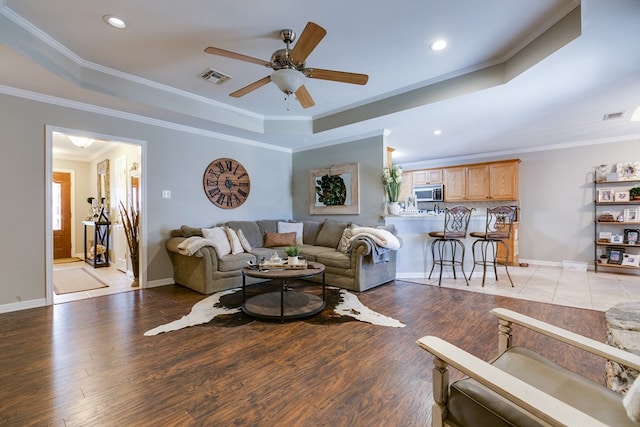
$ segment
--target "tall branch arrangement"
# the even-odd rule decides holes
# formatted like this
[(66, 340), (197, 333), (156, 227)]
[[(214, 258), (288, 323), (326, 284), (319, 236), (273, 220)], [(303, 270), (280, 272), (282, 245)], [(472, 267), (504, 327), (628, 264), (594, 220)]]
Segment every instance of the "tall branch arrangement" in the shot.
[(137, 277), (139, 252), (139, 212), (132, 207), (129, 212), (122, 202), (120, 202), (119, 210), (124, 229), (132, 262), (132, 268), (134, 272), (134, 276)]

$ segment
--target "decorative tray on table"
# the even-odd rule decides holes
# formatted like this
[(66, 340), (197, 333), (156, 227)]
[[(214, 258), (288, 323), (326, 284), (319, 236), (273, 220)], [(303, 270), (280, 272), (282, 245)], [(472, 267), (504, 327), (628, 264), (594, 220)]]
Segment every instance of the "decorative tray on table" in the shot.
[(290, 270), (288, 269), (294, 270), (305, 269), (307, 268), (307, 264), (306, 260), (301, 262), (298, 264), (288, 264), (287, 260), (275, 261), (265, 260), (259, 264), (260, 269), (285, 269)]

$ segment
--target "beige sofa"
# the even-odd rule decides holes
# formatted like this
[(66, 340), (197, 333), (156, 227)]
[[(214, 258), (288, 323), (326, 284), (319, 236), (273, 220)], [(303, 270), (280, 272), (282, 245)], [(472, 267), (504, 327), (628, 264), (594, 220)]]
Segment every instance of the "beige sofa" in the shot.
[[(264, 247), (264, 232), (278, 233), (278, 222), (300, 223), (283, 220), (260, 220), (256, 221), (231, 221), (221, 225), (241, 231), (251, 247), (250, 251), (218, 257), (215, 248), (211, 246), (204, 246), (189, 255), (180, 250), (180, 244), (190, 237), (202, 235), (202, 229), (184, 226), (177, 230), (173, 230), (165, 245), (173, 265), (175, 283), (205, 294), (238, 287), (242, 285), (242, 276), (241, 269), (250, 261), (258, 263), (263, 259), (269, 259), (275, 250), (283, 258), (285, 247)], [(302, 221), (302, 245), (300, 245), (300, 255), (310, 261), (319, 262), (325, 265), (325, 279), (327, 284), (355, 291), (364, 291), (395, 279), (396, 269), (396, 250), (382, 249), (386, 261), (379, 261), (376, 256), (380, 248), (369, 240), (356, 238), (346, 253), (341, 250), (341, 241), (345, 236), (344, 230), (351, 224), (330, 220), (320, 221)], [(395, 235), (395, 228), (391, 226), (380, 226), (375, 228), (387, 230)], [(247, 277), (247, 284), (255, 283), (262, 280)], [(322, 275), (308, 279), (321, 282)]]

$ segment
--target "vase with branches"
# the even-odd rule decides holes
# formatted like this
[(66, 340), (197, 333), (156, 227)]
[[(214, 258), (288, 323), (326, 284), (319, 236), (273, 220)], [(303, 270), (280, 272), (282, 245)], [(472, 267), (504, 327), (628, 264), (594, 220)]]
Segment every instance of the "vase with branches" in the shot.
[(128, 246), (134, 279), (132, 286), (138, 286), (139, 278), (139, 211), (133, 208), (127, 209), (124, 204), (120, 201), (119, 210)]

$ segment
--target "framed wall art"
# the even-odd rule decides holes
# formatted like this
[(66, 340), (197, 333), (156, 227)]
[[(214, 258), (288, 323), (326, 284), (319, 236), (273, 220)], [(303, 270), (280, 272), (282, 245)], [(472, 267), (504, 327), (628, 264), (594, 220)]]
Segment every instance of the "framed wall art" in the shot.
[(341, 214), (359, 214), (359, 202), (358, 163), (347, 163), (349, 164), (334, 165), (322, 168), (309, 169), (309, 214), (314, 215)]

